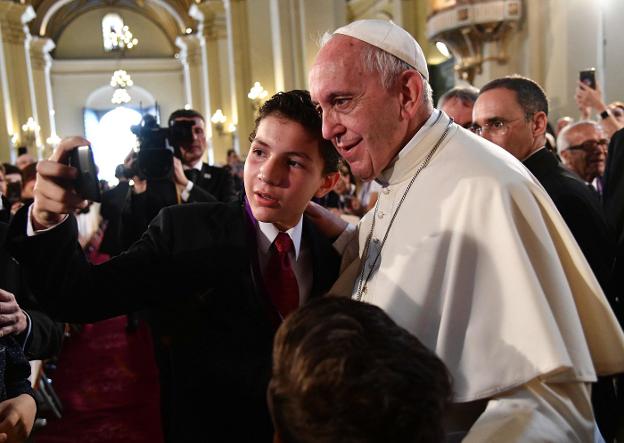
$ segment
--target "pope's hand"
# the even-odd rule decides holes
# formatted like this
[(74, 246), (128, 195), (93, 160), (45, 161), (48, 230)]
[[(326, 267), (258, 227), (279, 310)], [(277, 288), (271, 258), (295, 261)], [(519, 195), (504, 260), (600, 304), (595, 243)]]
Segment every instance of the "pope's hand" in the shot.
[(319, 231), (328, 239), (335, 239), (347, 228), (348, 223), (342, 219), (339, 215), (333, 213), (329, 210), (313, 202), (309, 202), (305, 210), (306, 215), (309, 217)]
[(36, 230), (51, 227), (62, 221), (65, 215), (86, 207), (88, 202), (78, 195), (72, 182), (78, 177), (78, 170), (66, 164), (70, 152), (77, 147), (90, 144), (87, 140), (78, 136), (63, 139), (53, 153), (49, 160), (41, 161), (37, 163), (37, 176), (34, 188), (34, 201), (32, 211), (32, 218), (33, 226)]

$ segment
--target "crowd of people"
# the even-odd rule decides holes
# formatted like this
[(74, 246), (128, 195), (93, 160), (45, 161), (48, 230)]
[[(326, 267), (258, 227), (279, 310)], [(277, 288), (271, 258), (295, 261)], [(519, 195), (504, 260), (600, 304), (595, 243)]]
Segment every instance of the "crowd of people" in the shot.
[[(7, 222), (3, 261), (12, 265), (0, 292), (0, 335), (15, 365), (59, 351), (58, 321), (86, 323), (128, 313), (130, 331), (139, 316), (150, 325), (160, 380), (163, 433), (166, 442), (454, 442), (624, 442), (624, 268), (624, 187), (623, 182), (624, 104), (604, 104), (601, 89), (579, 82), (575, 94), (581, 119), (563, 118), (551, 126), (547, 94), (534, 80), (515, 75), (494, 79), (479, 89), (459, 86), (445, 93), (434, 107), (426, 60), (416, 40), (396, 23), (380, 20), (359, 20), (326, 34), (309, 74), (309, 91), (278, 92), (259, 108), (244, 166), (236, 151), (230, 151), (224, 169), (203, 162), (207, 145), (204, 116), (193, 110), (174, 111), (168, 125), (183, 123), (192, 128), (192, 138), (180, 144), (167, 179), (146, 176), (136, 154), (118, 168), (119, 185), (103, 193), (96, 230), (80, 243), (80, 216), (89, 206), (72, 185), (78, 171), (66, 163), (72, 149), (90, 142), (79, 136), (64, 138), (49, 159), (18, 168), (24, 193), (12, 202), (6, 183), (14, 167), (4, 166), (2, 192)], [(20, 442), (31, 429), (34, 409), (26, 371), (4, 370), (5, 398), (21, 399), (19, 404), (0, 403), (0, 431)], [(11, 409), (12, 427), (1, 420)], [(15, 280), (26, 289), (5, 286)], [(190, 374), (202, 371), (201, 383)]]

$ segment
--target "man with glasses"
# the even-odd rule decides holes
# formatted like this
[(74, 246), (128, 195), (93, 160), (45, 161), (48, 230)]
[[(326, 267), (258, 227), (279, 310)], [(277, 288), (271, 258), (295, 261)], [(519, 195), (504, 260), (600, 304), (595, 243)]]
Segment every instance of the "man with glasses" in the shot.
[(601, 128), (595, 123), (591, 121), (582, 121), (568, 126), (562, 130), (558, 137), (558, 151), (563, 163), (567, 168), (575, 173), (588, 184), (593, 184), (598, 191), (601, 191), (600, 179), (604, 174), (607, 154), (608, 142)]
[(522, 162), (533, 174), (544, 187), (563, 217), (604, 289), (609, 278), (613, 259), (613, 236), (607, 226), (597, 193), (582, 180), (589, 182), (604, 172), (605, 152), (599, 144), (603, 142), (594, 123), (575, 124), (564, 128), (559, 137), (559, 153), (564, 159), (569, 158), (565, 165), (576, 165), (567, 170), (545, 146), (548, 105), (547, 99), (541, 87), (530, 79), (518, 76), (510, 76), (493, 80), (482, 88), (473, 110), (474, 132), (500, 146)]
[[(541, 183), (555, 204), (576, 240), (605, 293), (613, 309), (617, 312), (616, 299), (607, 290), (615, 254), (615, 239), (607, 223), (597, 194), (589, 184), (595, 177), (604, 173), (606, 143), (594, 122), (584, 122), (566, 126), (559, 135), (558, 144), (559, 153), (571, 170), (566, 169), (545, 146), (545, 136), (547, 121), (548, 101), (541, 87), (530, 79), (517, 76), (494, 79), (482, 88), (473, 110), (474, 132), (502, 147), (523, 163)], [(592, 402), (599, 427), (608, 442), (618, 421), (610, 379), (602, 379), (594, 388)]]

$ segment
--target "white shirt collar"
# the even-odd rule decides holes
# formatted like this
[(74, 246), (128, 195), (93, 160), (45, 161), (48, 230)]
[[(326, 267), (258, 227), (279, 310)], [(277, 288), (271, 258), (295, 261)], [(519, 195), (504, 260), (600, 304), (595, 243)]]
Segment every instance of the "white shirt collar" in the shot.
[[(280, 231), (277, 227), (271, 223), (267, 223), (258, 221), (258, 227), (260, 232), (264, 237), (266, 241), (259, 241), (258, 244), (263, 253), (267, 253), (271, 245), (274, 241)], [(302, 223), (303, 217), (302, 215), (299, 221), (293, 228), (286, 231), (286, 234), (288, 234), (293, 242), (295, 253), (295, 260), (297, 260), (299, 256), (301, 246), (302, 228)]]
[(203, 161), (204, 160), (200, 159), (191, 167), (184, 165), (183, 169), (187, 170), (188, 169), (195, 169), (199, 171), (201, 171), (203, 165)]

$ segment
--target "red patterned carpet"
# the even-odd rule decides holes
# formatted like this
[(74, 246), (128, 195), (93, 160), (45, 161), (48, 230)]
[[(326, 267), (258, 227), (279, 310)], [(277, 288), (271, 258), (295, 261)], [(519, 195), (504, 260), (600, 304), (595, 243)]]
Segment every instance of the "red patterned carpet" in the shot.
[(64, 409), (63, 418), (59, 420), (50, 419), (47, 426), (35, 436), (36, 443), (108, 443), (112, 442), (135, 443), (162, 443), (159, 410), (158, 374), (153, 358), (151, 340), (148, 329), (143, 323), (137, 332), (130, 334), (125, 333), (126, 317), (118, 317), (113, 319), (85, 326), (82, 332), (73, 335), (66, 341), (55, 372), (51, 374), (54, 387), (63, 404)]

